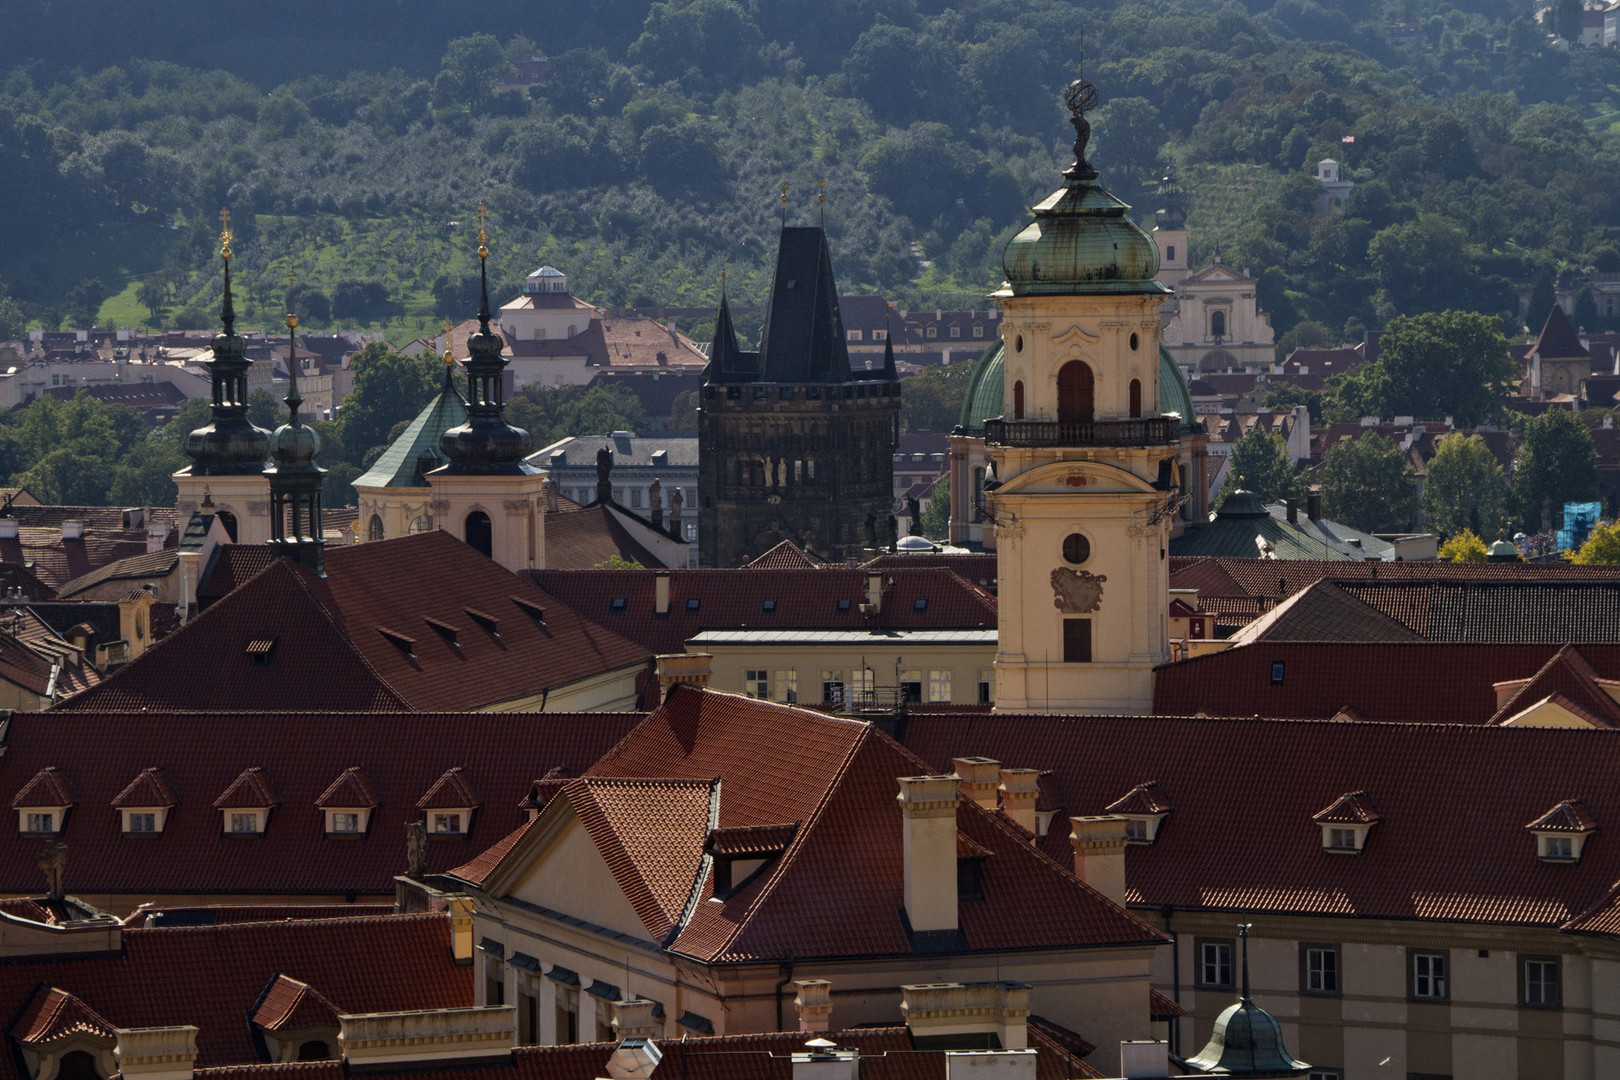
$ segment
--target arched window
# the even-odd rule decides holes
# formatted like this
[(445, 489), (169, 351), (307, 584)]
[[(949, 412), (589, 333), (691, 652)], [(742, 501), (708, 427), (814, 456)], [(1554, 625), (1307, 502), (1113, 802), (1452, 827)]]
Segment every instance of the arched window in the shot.
[(101, 1080), (97, 1070), (95, 1057), (87, 1051), (75, 1050), (61, 1056), (56, 1075), (59, 1080)]
[(1210, 318), (1210, 329), (1212, 337), (1219, 339), (1225, 338), (1227, 330), (1225, 312), (1217, 310), (1212, 312)]
[(492, 557), (493, 542), (491, 518), (484, 511), (476, 510), (468, 514), (465, 523), (465, 540), (468, 545), (488, 557)]
[(1023, 420), (1025, 411), (1024, 398), (1024, 383), (1020, 380), (1015, 382), (1013, 390), (1013, 419), (1018, 420)]
[(1142, 389), (1141, 380), (1132, 378), (1129, 385), (1129, 417), (1138, 418), (1142, 416)]
[(368, 540), (380, 540), (384, 538), (384, 530), (382, 521), (379, 515), (371, 515), (368, 527)]
[(409, 532), (414, 533), (420, 533), (431, 531), (433, 527), (432, 518), (427, 515), (418, 515), (411, 523), (409, 527)]
[(232, 543), (238, 542), (238, 525), (236, 517), (230, 510), (219, 510), (218, 517)]
[(1078, 423), (1091, 421), (1094, 416), (1094, 376), (1089, 366), (1077, 360), (1065, 364), (1060, 370), (1058, 380), (1058, 419), (1060, 423)]
[(301, 1062), (318, 1061), (324, 1061), (331, 1059), (331, 1053), (327, 1043), (323, 1040), (313, 1039), (302, 1042), (299, 1046), (297, 1060)]

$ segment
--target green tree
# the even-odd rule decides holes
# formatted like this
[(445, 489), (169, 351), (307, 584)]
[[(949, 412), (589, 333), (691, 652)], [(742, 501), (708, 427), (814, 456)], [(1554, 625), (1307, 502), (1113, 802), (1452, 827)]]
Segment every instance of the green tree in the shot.
[(1507, 502), (1507, 484), (1501, 467), (1481, 436), (1455, 432), (1440, 438), (1433, 457), (1427, 464), (1421, 506), (1427, 527), (1444, 535), (1453, 535), (1468, 531), (1478, 534), (1487, 534), (1500, 524)]
[(902, 379), (901, 408), (901, 424), (905, 431), (950, 432), (960, 419), (963, 396), (971, 379), (974, 365), (966, 361), (945, 366), (930, 366)]
[(1307, 320), (1300, 322), (1276, 339), (1274, 350), (1275, 359), (1281, 363), (1296, 349), (1331, 348), (1334, 343), (1332, 331), (1326, 326), (1319, 322)]
[(91, 278), (83, 281), (68, 290), (65, 296), (69, 317), (77, 328), (89, 329), (96, 323), (101, 306), (108, 294), (107, 288), (99, 278)]
[(26, 470), (13, 476), (11, 486), (26, 487), (45, 504), (68, 505), (105, 505), (111, 480), (108, 458), (64, 446), (47, 454)]
[(388, 432), (398, 421), (412, 417), (424, 407), (438, 389), (442, 375), (442, 362), (430, 353), (407, 357), (395, 351), (384, 342), (371, 342), (353, 357), (354, 386), (339, 411), (336, 424), (340, 442), (337, 447), (323, 447), (323, 452), (342, 449), (351, 460), (360, 460), (373, 448), (384, 443)]
[(699, 391), (689, 390), (676, 395), (672, 402), (668, 428), (672, 430), (694, 430), (698, 427)]
[(1321, 423), (1323, 418), (1324, 394), (1319, 391), (1310, 391), (1288, 381), (1280, 381), (1272, 384), (1266, 395), (1265, 404), (1274, 413), (1290, 412), (1296, 405), (1305, 405), (1313, 425)]
[(169, 295), (168, 283), (157, 276), (152, 276), (142, 281), (137, 287), (135, 295), (136, 301), (149, 310), (148, 324), (154, 327), (161, 327)]
[(1218, 496), (1217, 507), (1234, 491), (1240, 488), (1256, 493), (1266, 504), (1299, 496), (1301, 488), (1300, 475), (1289, 455), (1286, 443), (1280, 436), (1266, 432), (1257, 427), (1252, 429), (1233, 446), (1228, 473)]
[(1457, 427), (1474, 427), (1498, 417), (1516, 369), (1496, 319), (1475, 313), (1451, 310), (1396, 318), (1386, 327), (1377, 362), (1362, 376), (1382, 416), (1403, 415), (1430, 418), (1451, 415)]
[(949, 537), (950, 503), (950, 485), (949, 478), (947, 474), (937, 481), (932, 490), (928, 507), (923, 511), (919, 524), (922, 534), (930, 539), (938, 541), (946, 541)]
[(1590, 435), (1575, 413), (1562, 409), (1551, 409), (1541, 416), (1524, 422), (1521, 448), (1514, 466), (1512, 490), (1519, 517), (1528, 531), (1545, 530), (1561, 523), (1564, 503), (1594, 501), (1599, 491), (1596, 455)]
[(1574, 563), (1584, 565), (1609, 565), (1620, 564), (1620, 523), (1600, 524), (1593, 529), (1586, 541), (1570, 560)]
[(1454, 562), (1486, 562), (1488, 550), (1482, 539), (1471, 530), (1463, 529), (1450, 537), (1438, 550), (1438, 557), (1443, 560)]
[(496, 81), (509, 72), (511, 65), (497, 39), (491, 34), (475, 34), (454, 39), (448, 43), (432, 92), (434, 107), (442, 109), (460, 107), (478, 108), (494, 98)]
[(1391, 532), (1408, 528), (1415, 506), (1413, 484), (1401, 451), (1393, 441), (1374, 432), (1352, 441), (1340, 441), (1328, 450), (1318, 474), (1324, 497), (1324, 515), (1330, 519), (1366, 532)]

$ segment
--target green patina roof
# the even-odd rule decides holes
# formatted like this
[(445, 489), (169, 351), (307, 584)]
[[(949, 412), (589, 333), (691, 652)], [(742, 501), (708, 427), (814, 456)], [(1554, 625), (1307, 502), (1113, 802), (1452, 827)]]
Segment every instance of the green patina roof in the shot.
[(1169, 555), (1256, 558), (1263, 554), (1279, 559), (1345, 560), (1357, 561), (1384, 556), (1390, 549), (1390, 544), (1371, 535), (1325, 519), (1311, 520), (1300, 507), (1296, 523), (1288, 523), (1285, 504), (1279, 503), (1268, 506), (1254, 493), (1241, 489), (1232, 492), (1211, 521), (1170, 540)]
[[(1003, 411), (1005, 388), (1005, 369), (1004, 342), (998, 338), (978, 358), (964, 396), (958, 422), (963, 434), (976, 437), (984, 435), (984, 421), (1000, 417)], [(1188, 385), (1180, 369), (1166, 349), (1161, 345), (1159, 352), (1159, 392), (1158, 409), (1161, 414), (1174, 412), (1181, 416), (1183, 434), (1199, 428)]]
[(440, 438), (446, 430), (466, 424), (468, 416), (466, 401), (456, 387), (448, 370), (443, 387), (438, 395), (426, 406), (365, 474), (353, 481), (353, 486), (360, 488), (402, 487), (421, 488), (429, 486), (424, 474), (445, 464), (447, 460), (440, 449)]
[(1002, 260), (1007, 281), (998, 296), (1169, 293), (1168, 289), (1155, 279), (1159, 266), (1158, 246), (1127, 215), (1130, 207), (1095, 182), (1096, 173), (1087, 171), (1066, 176), (1064, 186), (1032, 209), (1036, 219), (1007, 243)]

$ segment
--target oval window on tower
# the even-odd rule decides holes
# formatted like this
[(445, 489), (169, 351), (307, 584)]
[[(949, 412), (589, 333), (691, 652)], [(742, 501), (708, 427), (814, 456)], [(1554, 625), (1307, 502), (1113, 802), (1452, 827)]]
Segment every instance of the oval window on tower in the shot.
[(1129, 346), (1132, 351), (1137, 351), (1139, 347), (1139, 338), (1137, 333), (1132, 332), (1129, 337)]
[(1015, 337), (1015, 352), (1021, 353), (1023, 349), (1023, 339), (1021, 333)]
[(1063, 541), (1062, 550), (1064, 559), (1069, 563), (1078, 565), (1085, 562), (1089, 559), (1090, 551), (1089, 541), (1082, 535), (1078, 533), (1070, 533)]

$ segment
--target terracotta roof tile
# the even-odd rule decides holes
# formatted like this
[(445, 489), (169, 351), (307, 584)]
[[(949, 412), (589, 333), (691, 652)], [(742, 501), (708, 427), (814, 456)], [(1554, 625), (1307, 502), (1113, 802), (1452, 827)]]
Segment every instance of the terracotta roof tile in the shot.
[(783, 540), (747, 564), (750, 569), (813, 569), (821, 565), (790, 540)]
[(279, 973), (272, 981), (257, 1009), (253, 1012), (252, 1023), (259, 1027), (273, 1031), (294, 1031), (315, 1027), (335, 1027), (339, 1025), (337, 1008), (310, 985)]
[[(287, 560), (278, 560), (190, 621), (182, 629), (65, 705), (73, 709), (256, 709), (272, 699), (287, 708), (361, 710), (384, 708), (426, 710), (471, 709), (532, 697), (606, 671), (636, 667), (648, 660), (648, 650), (586, 619), (446, 533), (435, 531), (328, 550), (325, 578), (318, 578)], [(453, 643), (424, 625), (424, 619), (466, 628), (469, 607), (499, 618), (499, 635), (469, 627)], [(246, 652), (249, 643), (275, 638), (277, 645), (270, 663), (256, 665)], [(380, 630), (414, 638), (412, 649), (400, 650)], [(526, 612), (524, 604), (546, 610), (543, 624)]]
[(123, 789), (112, 801), (111, 805), (116, 808), (137, 807), (164, 807), (171, 808), (179, 805), (179, 800), (163, 769), (156, 767), (150, 767), (144, 770)]
[(252, 766), (243, 771), (213, 802), (215, 809), (238, 808), (273, 808), (279, 806), (280, 802), (268, 775), (262, 767)]
[(108, 581), (150, 579), (165, 577), (172, 573), (179, 560), (178, 551), (171, 548), (119, 559), (71, 581), (63, 583), (56, 592), (59, 599), (70, 599), (92, 587)]
[(58, 988), (40, 986), (9, 1033), (23, 1046), (38, 1047), (79, 1035), (105, 1040), (116, 1039), (116, 1032), (108, 1022), (74, 995)]
[(531, 819), (518, 827), (469, 861), (448, 871), (451, 874), (476, 886), (480, 886), (535, 823), (536, 819)]
[(1150, 988), (1150, 1017), (1154, 1020), (1173, 1019), (1180, 1016), (1186, 1015), (1187, 1011), (1184, 1006), (1156, 990)]
[(1586, 833), (1595, 831), (1598, 826), (1590, 811), (1582, 800), (1576, 799), (1562, 801), (1540, 817), (1525, 826), (1528, 830), (1553, 832)]
[(1558, 650), (1541, 669), (1507, 699), (1491, 719), (1491, 723), (1506, 723), (1536, 704), (1551, 699), (1598, 727), (1620, 727), (1620, 706), (1599, 683), (1604, 681), (1579, 649), (1572, 645), (1566, 645)]
[(594, 504), (583, 508), (547, 513), (545, 520), (545, 565), (552, 570), (589, 570), (616, 554), (621, 558), (648, 569), (662, 569), (663, 563), (635, 539), (607, 507)]
[(444, 772), (416, 803), (416, 809), (474, 808), (482, 805), (482, 801), (466, 769), (460, 766), (456, 766)]
[(715, 854), (735, 858), (751, 858), (778, 854), (786, 849), (792, 841), (800, 822), (781, 824), (711, 829), (705, 844), (705, 850)]
[[(183, 895), (394, 896), (393, 877), (405, 869), (405, 823), (421, 817), (414, 804), (454, 765), (474, 778), (486, 805), (473, 816), (465, 839), (428, 844), (426, 871), (437, 874), (466, 861), (524, 821), (517, 802), (531, 788), (533, 777), (558, 764), (581, 773), (619, 741), (641, 717), (611, 713), (162, 713), (54, 712), (12, 715), (0, 764), (0, 791), (9, 799), (49, 765), (69, 777), (80, 808), (109, 807), (141, 762), (160, 762), (178, 802), (157, 839), (130, 840), (114, 811), (69, 813), (62, 836), (71, 847), (68, 887), (75, 894), (153, 898)], [(215, 801), (253, 765), (270, 778), (282, 808), (272, 814), (263, 837), (248, 845), (223, 837)], [(362, 768), (379, 801), (364, 839), (339, 844), (326, 841), (319, 798), (353, 765)], [(33, 844), (0, 843), (0, 894), (30, 893), (40, 888)]]
[[(993, 757), (1009, 767), (1052, 768), (1071, 794), (1067, 814), (1099, 814), (1110, 798), (1148, 773), (1176, 794), (1177, 812), (1152, 846), (1134, 845), (1125, 852), (1127, 893), (1132, 905), (1226, 912), (1283, 913), (1558, 926), (1598, 904), (1620, 878), (1620, 848), (1598, 831), (1587, 841), (1578, 865), (1542, 864), (1524, 827), (1560, 798), (1581, 799), (1595, 821), (1620, 820), (1620, 796), (1609, 779), (1620, 766), (1620, 740), (1613, 731), (1460, 725), (1137, 717), (1006, 715), (959, 717), (931, 714), (907, 718), (906, 743), (936, 769), (966, 754)], [(1314, 815), (1347, 791), (1375, 793), (1379, 839), (1354, 860), (1324, 853)]]
[(1167, 793), (1157, 781), (1138, 785), (1124, 796), (1107, 806), (1105, 812), (1111, 814), (1158, 814), (1167, 813), (1174, 810)]
[(72, 788), (64, 770), (56, 766), (49, 766), (37, 772), (12, 800), (13, 809), (35, 806), (46, 806), (63, 807), (76, 805)]
[(1320, 824), (1372, 824), (1380, 822), (1382, 818), (1368, 793), (1364, 791), (1354, 791), (1341, 796), (1332, 803), (1312, 816), (1312, 820)]
[(348, 808), (374, 808), (380, 804), (380, 799), (362, 767), (351, 766), (335, 779), (315, 801), (316, 806), (324, 809), (329, 807)]

